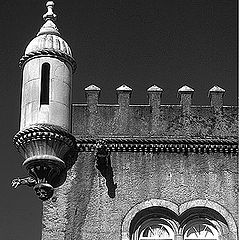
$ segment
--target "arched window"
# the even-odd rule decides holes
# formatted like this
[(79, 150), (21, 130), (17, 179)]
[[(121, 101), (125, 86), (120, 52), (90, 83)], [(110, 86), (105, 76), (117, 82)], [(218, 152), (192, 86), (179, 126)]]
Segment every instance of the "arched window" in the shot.
[(177, 215), (169, 209), (162, 207), (152, 207), (144, 209), (142, 211), (138, 212), (132, 220), (130, 226), (130, 232), (131, 240), (174, 240), (174, 236), (176, 233), (177, 228), (176, 227), (175, 223), (177, 220)]
[(50, 64), (48, 63), (44, 63), (42, 64), (41, 75), (41, 83), (40, 100), (40, 104), (43, 105), (43, 104), (48, 105), (49, 103), (49, 93), (50, 71)]
[(219, 234), (216, 228), (209, 224), (205, 222), (198, 222), (196, 221), (195, 223), (189, 226), (184, 235), (184, 240), (218, 240)]
[(181, 214), (179, 215), (167, 208), (158, 206), (154, 206), (145, 208), (140, 211), (136, 212), (135, 216), (133, 217), (129, 226), (129, 240), (173, 240), (177, 239), (190, 240), (219, 240), (223, 239), (223, 236), (228, 236), (229, 230), (227, 223), (223, 216), (215, 210), (207, 207), (193, 207), (186, 210)]
[(164, 240), (162, 239), (169, 240), (174, 239), (174, 234), (171, 228), (168, 226), (162, 223), (155, 220), (154, 222), (150, 221), (148, 224), (140, 233), (139, 239), (142, 240)]
[(182, 220), (181, 223), (182, 229), (182, 233), (184, 237), (184, 240), (219, 240), (224, 231), (224, 226), (227, 227), (227, 224), (224, 218), (216, 211), (212, 209), (205, 207), (193, 207), (184, 212), (181, 216)]

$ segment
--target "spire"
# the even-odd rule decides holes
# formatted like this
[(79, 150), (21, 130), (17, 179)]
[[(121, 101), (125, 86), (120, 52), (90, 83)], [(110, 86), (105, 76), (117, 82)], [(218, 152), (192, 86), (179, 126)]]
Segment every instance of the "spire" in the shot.
[(56, 21), (56, 19), (57, 15), (53, 12), (54, 3), (53, 1), (49, 1), (46, 3), (47, 11), (43, 16), (44, 21), (45, 19), (45, 23), (41, 28), (37, 35), (37, 36), (45, 34), (51, 34), (55, 35), (60, 36), (60, 34), (57, 27), (54, 22)]

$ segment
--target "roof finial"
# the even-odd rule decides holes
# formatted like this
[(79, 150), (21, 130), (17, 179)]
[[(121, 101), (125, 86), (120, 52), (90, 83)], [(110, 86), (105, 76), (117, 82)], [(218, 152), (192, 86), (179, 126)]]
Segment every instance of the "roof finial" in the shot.
[(56, 19), (56, 14), (53, 13), (53, 9), (54, 3), (53, 1), (48, 1), (46, 4), (48, 12), (43, 15), (43, 18), (45, 21), (44, 25), (41, 28), (37, 35), (38, 36), (44, 34), (51, 34), (55, 35), (60, 36), (60, 34), (57, 27), (56, 26), (54, 22)]
[(43, 16), (43, 18), (45, 21), (50, 20), (55, 21), (57, 16), (55, 13), (53, 13), (54, 2), (53, 1), (49, 1), (46, 3), (47, 11), (48, 9), (47, 14), (46, 12)]

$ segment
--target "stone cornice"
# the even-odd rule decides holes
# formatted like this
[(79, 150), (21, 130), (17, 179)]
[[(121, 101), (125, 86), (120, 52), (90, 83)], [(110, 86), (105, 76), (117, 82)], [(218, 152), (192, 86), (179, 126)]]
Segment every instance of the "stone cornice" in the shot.
[(77, 142), (78, 152), (93, 152), (99, 139), (103, 139), (108, 147), (109, 151), (114, 152), (149, 152), (156, 153), (160, 152), (179, 153), (211, 153), (238, 154), (238, 139), (234, 138), (229, 139), (223, 138), (166, 138), (162, 137), (148, 138), (126, 138), (128, 137), (120, 138), (114, 138), (98, 137), (97, 139), (91, 138), (78, 138)]

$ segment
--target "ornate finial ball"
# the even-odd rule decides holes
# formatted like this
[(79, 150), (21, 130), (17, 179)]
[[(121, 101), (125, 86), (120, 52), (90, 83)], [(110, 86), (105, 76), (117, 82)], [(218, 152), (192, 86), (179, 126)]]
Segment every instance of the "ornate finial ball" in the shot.
[(46, 3), (46, 7), (51, 6), (53, 7), (54, 6), (54, 2), (53, 1), (49, 1)]
[(34, 189), (37, 195), (40, 200), (45, 201), (49, 199), (53, 196), (54, 190), (54, 189), (50, 184), (46, 183), (40, 183), (35, 186), (34, 185)]
[(54, 3), (53, 1), (49, 1), (46, 3), (47, 11), (48, 12), (43, 15), (43, 18), (45, 21), (50, 20), (55, 21), (56, 19), (56, 15), (57, 14), (53, 13), (53, 9)]

